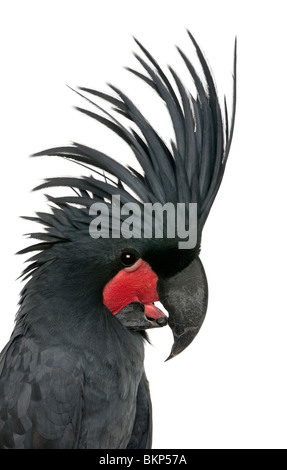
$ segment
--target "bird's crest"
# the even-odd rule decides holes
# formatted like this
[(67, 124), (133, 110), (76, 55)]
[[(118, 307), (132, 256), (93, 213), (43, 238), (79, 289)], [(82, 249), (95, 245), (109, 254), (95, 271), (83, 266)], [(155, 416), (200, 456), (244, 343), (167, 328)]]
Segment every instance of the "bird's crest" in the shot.
[[(76, 194), (64, 197), (47, 197), (53, 204), (52, 214), (38, 212), (37, 217), (29, 219), (42, 223), (46, 228), (46, 233), (31, 234), (32, 238), (40, 239), (41, 243), (25, 249), (21, 253), (48, 248), (54, 243), (68, 240), (72, 232), (87, 226), (90, 221), (89, 208), (93, 203), (103, 201), (111, 206), (112, 197), (116, 195), (121, 197), (121, 205), (128, 202), (145, 203), (197, 203), (197, 227), (199, 240), (204, 225), (221, 183), (229, 152), (233, 134), (236, 103), (236, 41), (234, 55), (234, 84), (232, 112), (229, 118), (225, 99), (223, 112), (221, 108), (212, 74), (200, 48), (192, 35), (188, 32), (198, 57), (204, 76), (203, 81), (183, 50), (177, 48), (195, 84), (196, 96), (192, 96), (187, 90), (175, 71), (170, 66), (169, 69), (174, 81), (174, 86), (151, 54), (136, 40), (144, 58), (134, 55), (147, 74), (128, 68), (130, 72), (145, 82), (147, 86), (155, 90), (166, 106), (174, 129), (175, 139), (170, 149), (158, 133), (129, 98), (120, 90), (110, 84), (115, 96), (87, 88), (80, 87), (76, 93), (86, 93), (102, 100), (113, 108), (114, 113), (108, 111), (90, 99), (88, 99), (100, 113), (81, 108), (76, 109), (98, 121), (115, 133), (129, 145), (142, 169), (142, 174), (130, 166), (124, 166), (103, 152), (78, 143), (63, 147), (54, 148), (39, 152), (34, 156), (59, 156), (87, 167), (93, 171), (93, 176), (49, 178), (35, 190), (58, 186), (72, 188)], [(115, 117), (116, 113), (122, 115), (133, 123), (133, 129), (128, 129)], [(97, 176), (105, 174), (104, 180)]]

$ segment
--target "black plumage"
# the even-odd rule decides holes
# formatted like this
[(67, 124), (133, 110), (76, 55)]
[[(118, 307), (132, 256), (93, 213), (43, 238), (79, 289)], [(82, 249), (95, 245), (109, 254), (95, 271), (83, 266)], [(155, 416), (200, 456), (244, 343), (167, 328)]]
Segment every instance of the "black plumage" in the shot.
[[(57, 197), (47, 196), (51, 206), (51, 213), (40, 212), (28, 219), (41, 224), (45, 230), (30, 235), (38, 242), (19, 253), (33, 253), (23, 274), (26, 284), (21, 293), (21, 300), (14, 330), (0, 357), (0, 448), (150, 448), (152, 441), (152, 411), (148, 384), (144, 370), (144, 342), (146, 329), (165, 325), (167, 321), (163, 315), (148, 318), (146, 304), (153, 309), (152, 303), (134, 299), (112, 315), (104, 300), (105, 287), (120, 274), (128, 272), (121, 259), (126, 253), (155, 277), (158, 297), (169, 312), (168, 322), (174, 334), (174, 343), (170, 357), (177, 355), (190, 344), (203, 322), (207, 306), (207, 283), (203, 267), (199, 259), (201, 233), (222, 180), (233, 135), (236, 97), (236, 49), (234, 56), (234, 87), (233, 106), (230, 123), (225, 102), (223, 116), (212, 75), (205, 59), (193, 36), (188, 32), (205, 76), (203, 81), (183, 51), (178, 50), (194, 82), (197, 93), (195, 97), (189, 93), (175, 71), (169, 68), (174, 84), (147, 50), (136, 40), (143, 56), (135, 55), (145, 72), (128, 69), (155, 91), (165, 104), (173, 126), (175, 137), (169, 147), (125, 93), (110, 84), (113, 95), (81, 87), (77, 92), (95, 106), (95, 112), (81, 108), (77, 109), (106, 126), (129, 145), (141, 167), (142, 173), (129, 166), (125, 167), (103, 152), (78, 143), (42, 151), (35, 155), (59, 156), (90, 168), (93, 176), (49, 178), (36, 189), (58, 186), (72, 188), (75, 195)], [(104, 202), (112, 213), (112, 196), (120, 196), (121, 204), (136, 203), (141, 207), (146, 203), (197, 204), (197, 245), (190, 250), (178, 249), (178, 238), (144, 238), (143, 233), (138, 238), (91, 238), (89, 230), (92, 219), (90, 208), (96, 202)], [(126, 127), (115, 117), (118, 113), (132, 123), (132, 128)], [(113, 111), (107, 111), (97, 101), (113, 107)], [(86, 96), (95, 97), (96, 103)]]

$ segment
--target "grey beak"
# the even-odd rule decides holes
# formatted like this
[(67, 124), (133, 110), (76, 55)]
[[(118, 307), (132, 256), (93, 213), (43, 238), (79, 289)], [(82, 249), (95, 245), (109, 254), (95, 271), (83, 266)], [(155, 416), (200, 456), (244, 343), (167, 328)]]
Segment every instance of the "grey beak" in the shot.
[(169, 314), (168, 324), (172, 330), (174, 338), (174, 343), (170, 355), (167, 360), (171, 359), (183, 351), (193, 340), (197, 334), (204, 320), (206, 313), (208, 301), (208, 287), (207, 280), (203, 266), (198, 256), (184, 269), (173, 277), (166, 280), (159, 280), (157, 286), (159, 299)]

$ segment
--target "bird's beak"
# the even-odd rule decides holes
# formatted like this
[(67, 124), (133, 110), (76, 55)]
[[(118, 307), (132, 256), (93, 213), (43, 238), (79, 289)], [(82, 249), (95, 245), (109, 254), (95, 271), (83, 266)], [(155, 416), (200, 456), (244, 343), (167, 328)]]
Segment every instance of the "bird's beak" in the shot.
[(134, 331), (138, 331), (143, 330), (160, 327), (167, 325), (168, 321), (167, 317), (156, 307), (152, 304), (146, 306), (141, 303), (136, 301), (129, 304), (119, 311), (115, 316), (125, 327)]
[(198, 256), (183, 270), (171, 278), (163, 280), (159, 279), (157, 285), (157, 290), (160, 302), (163, 304), (169, 315), (168, 323), (173, 332), (174, 342), (170, 355), (167, 360), (173, 358), (185, 349), (193, 340), (197, 334), (204, 320), (207, 308), (208, 298), (208, 284), (203, 266)]

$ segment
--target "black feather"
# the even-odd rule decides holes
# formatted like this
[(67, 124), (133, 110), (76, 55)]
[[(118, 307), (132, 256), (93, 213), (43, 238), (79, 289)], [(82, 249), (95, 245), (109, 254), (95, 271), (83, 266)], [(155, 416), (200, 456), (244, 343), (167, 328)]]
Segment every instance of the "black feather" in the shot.
[[(204, 76), (203, 81), (185, 53), (178, 48), (179, 53), (195, 85), (196, 95), (192, 96), (174, 69), (169, 67), (170, 79), (154, 58), (140, 42), (135, 40), (145, 58), (135, 55), (147, 75), (132, 69), (127, 69), (154, 91), (164, 105), (174, 127), (169, 146), (135, 104), (122, 90), (110, 84), (114, 96), (88, 88), (78, 89), (101, 100), (110, 111), (76, 91), (96, 108), (96, 113), (78, 106), (77, 110), (105, 126), (129, 146), (141, 168), (137, 170), (130, 165), (124, 166), (102, 151), (77, 143), (39, 152), (33, 156), (55, 156), (69, 160), (92, 171), (92, 176), (48, 178), (35, 189), (58, 187), (67, 188), (66, 196), (47, 196), (50, 212), (39, 212), (25, 219), (42, 224), (43, 231), (29, 234), (38, 242), (21, 250), (18, 254), (31, 254), (21, 277), (28, 280), (22, 291), (14, 330), (8, 343), (0, 355), (0, 448), (150, 448), (152, 437), (152, 414), (148, 383), (144, 371), (144, 340), (147, 336), (137, 330), (131, 331), (105, 306), (104, 289), (123, 268), (121, 258), (126, 240), (96, 239), (90, 236), (91, 207), (94, 202), (105, 202), (113, 215), (113, 196), (120, 196), (121, 204), (136, 203), (141, 207), (145, 203), (197, 203), (198, 227), (198, 243), (194, 249), (182, 250), (175, 247), (174, 240), (133, 240), (140, 256), (157, 275), (157, 291), (163, 304), (171, 306), (168, 319), (176, 340), (170, 358), (182, 351), (193, 338), (204, 317), (207, 304), (207, 284), (202, 266), (198, 258), (202, 230), (222, 180), (233, 136), (236, 104), (236, 41), (234, 56), (234, 89), (232, 113), (229, 121), (226, 99), (222, 113), (213, 78), (207, 63), (193, 36), (188, 32)], [(129, 129), (122, 124), (123, 118), (129, 121)], [(173, 311), (174, 297), (179, 313)], [(136, 304), (144, 309), (143, 303), (131, 302)]]
[[(92, 95), (113, 106), (115, 111), (134, 123), (134, 129), (127, 129), (109, 112), (102, 107), (85, 97), (102, 112), (104, 116), (82, 108), (76, 108), (81, 112), (98, 121), (115, 133), (128, 144), (143, 170), (143, 175), (129, 167), (125, 167), (109, 156), (99, 151), (77, 143), (69, 147), (61, 147), (39, 152), (35, 156), (46, 155), (63, 157), (94, 170), (96, 175), (106, 171), (119, 182), (118, 186), (110, 181), (103, 182), (92, 177), (74, 178), (51, 178), (35, 189), (56, 186), (70, 186), (80, 191), (82, 195), (78, 197), (78, 204), (88, 207), (95, 200), (110, 198), (112, 194), (120, 194), (123, 202), (133, 201), (148, 202), (159, 202), (163, 204), (167, 202), (196, 202), (198, 206), (198, 226), (199, 238), (222, 180), (233, 135), (236, 105), (236, 41), (234, 55), (234, 85), (232, 115), (229, 123), (226, 99), (224, 103), (223, 117), (215, 85), (211, 72), (202, 52), (192, 34), (187, 31), (197, 55), (204, 75), (203, 81), (185, 53), (181, 49), (177, 48), (194, 82), (197, 93), (194, 97), (187, 91), (174, 69), (169, 67), (176, 86), (175, 89), (156, 60), (139, 41), (135, 40), (146, 59), (135, 54), (138, 61), (145, 70), (148, 76), (132, 69), (128, 70), (154, 89), (165, 104), (173, 125), (176, 142), (171, 144), (171, 151), (145, 117), (126, 94), (113, 85), (109, 85), (116, 96), (88, 88), (80, 87), (81, 91)], [(67, 206), (65, 210), (68, 215), (70, 203), (77, 204), (77, 198), (66, 197)], [(65, 198), (59, 198), (53, 202), (63, 205)], [(88, 191), (92, 194), (92, 198), (86, 196)], [(180, 102), (175, 91), (179, 92)]]

